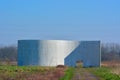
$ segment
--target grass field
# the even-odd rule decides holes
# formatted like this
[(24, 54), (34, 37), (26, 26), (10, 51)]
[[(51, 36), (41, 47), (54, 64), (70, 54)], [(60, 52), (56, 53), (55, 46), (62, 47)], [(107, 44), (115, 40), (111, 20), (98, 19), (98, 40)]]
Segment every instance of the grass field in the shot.
[[(71, 78), (74, 77), (72, 76), (76, 74), (77, 71), (77, 75), (78, 74), (80, 75), (75, 77), (79, 77), (81, 78), (79, 79), (74, 78), (76, 79), (75, 80), (92, 80), (94, 79), (90, 79), (93, 78), (95, 79), (93, 80), (120, 80), (120, 63), (116, 61), (110, 61), (106, 62), (103, 62), (101, 67), (99, 68), (95, 67), (91, 68), (82, 68), (82, 66), (81, 65), (76, 68), (69, 68), (69, 70), (67, 74), (69, 74), (65, 76), (63, 80), (73, 80), (75, 79)], [(92, 77), (88, 76), (90, 75), (94, 75), (97, 77), (92, 76), (94, 77), (90, 76)], [(85, 77), (91, 77), (89, 78), (89, 79)], [(72, 77), (69, 77), (71, 74)], [(67, 79), (68, 76), (69, 78), (70, 79)], [(89, 75), (87, 75), (88, 74), (89, 72)]]
[(110, 68), (102, 67), (100, 68), (87, 68), (88, 71), (92, 73), (98, 77), (99, 77), (100, 80), (120, 80), (120, 75), (119, 75), (112, 73)]
[(16, 66), (0, 66), (0, 80), (58, 80), (62, 77), (64, 76), (64, 70), (66, 69), (62, 68), (49, 67), (45, 67), (31, 66), (24, 66), (20, 67)]
[(112, 73), (119, 75), (120, 75), (120, 61), (105, 61), (107, 62), (103, 62), (102, 65), (102, 66), (110, 69)]
[[(93, 74), (97, 77), (96, 78), (95, 80), (97, 80), (98, 77), (99, 79), (100, 80), (120, 80), (120, 67), (119, 63), (113, 62), (103, 62), (101, 68), (81, 68), (81, 66), (76, 68), (70, 67), (63, 68), (59, 67), (48, 67), (32, 66), (17, 66), (1, 65), (0, 68), (0, 80), (74, 80), (73, 78), (75, 74), (75, 71), (80, 72), (76, 74), (82, 75), (81, 76), (82, 79), (79, 80), (85, 79), (86, 74)], [(85, 73), (81, 73), (81, 71), (83, 72)], [(88, 79), (91, 80), (93, 79)]]
[(118, 61), (105, 61), (107, 62), (102, 62), (102, 64), (100, 68), (86, 68), (88, 71), (94, 74), (100, 78), (100, 80), (120, 80), (120, 62)]

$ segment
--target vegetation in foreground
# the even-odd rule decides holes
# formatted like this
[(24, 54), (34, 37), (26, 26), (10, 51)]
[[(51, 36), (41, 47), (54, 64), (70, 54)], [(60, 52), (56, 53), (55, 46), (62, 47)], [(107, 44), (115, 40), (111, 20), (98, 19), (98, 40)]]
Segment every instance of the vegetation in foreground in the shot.
[(103, 67), (99, 68), (88, 68), (89, 71), (97, 76), (102, 80), (120, 80), (120, 76), (111, 72), (112, 71), (108, 68)]
[[(101, 80), (120, 80), (120, 65), (119, 61), (113, 60), (112, 61), (108, 61), (102, 62), (102, 66), (100, 68), (96, 67), (87, 68), (83, 69), (93, 74)], [(80, 67), (81, 67), (81, 66), (80, 65)]]
[(62, 77), (64, 76), (64, 70), (66, 69), (62, 68), (49, 67), (45, 67), (31, 66), (0, 66), (0, 80), (58, 80)]
[[(0, 66), (0, 80), (70, 80), (72, 79), (75, 72), (75, 70), (77, 70), (77, 68), (69, 67), (65, 68), (55, 67), (47, 67), (31, 66), (9, 66), (5, 65), (7, 66)], [(84, 70), (92, 73), (96, 76), (101, 80), (120, 80), (120, 75), (118, 75), (114, 73), (112, 68), (110, 67), (103, 67), (99, 68), (84, 68)], [(79, 68), (78, 69), (82, 69), (81, 67)]]
[(73, 67), (69, 67), (65, 72), (65, 75), (61, 78), (59, 79), (62, 80), (71, 80), (73, 76), (74, 72), (75, 69)]
[[(89, 72), (95, 75), (96, 77), (96, 79), (95, 80), (98, 78), (100, 80), (120, 80), (120, 74), (118, 74), (120, 71), (120, 67), (119, 62), (116, 62), (115, 60), (114, 64), (112, 60), (112, 62), (108, 61), (110, 62), (106, 62), (104, 63), (105, 65), (99, 68), (93, 67), (95, 68), (82, 68), (82, 66), (80, 65), (76, 68), (68, 68), (65, 73), (65, 75), (62, 79), (61, 77), (61, 80), (71, 80), (72, 79), (74, 74), (75, 74), (75, 70), (79, 70), (80, 72), (80, 74), (79, 74), (81, 77), (82, 79), (80, 80), (84, 80), (82, 77), (85, 76), (83, 77), (87, 76), (85, 74), (83, 75), (81, 75), (82, 71), (83, 73), (88, 72), (89, 74)], [(117, 73), (116, 71), (117, 68)]]
[[(93, 74), (100, 80), (120, 80), (120, 75), (113, 73), (113, 69), (108, 67), (94, 68), (82, 68), (80, 67), (76, 69), (74, 68), (69, 68), (67, 69), (64, 77), (59, 80), (71, 80), (72, 79), (74, 74), (75, 74), (75, 70), (76, 70), (79, 69), (77, 70), (82, 69), (79, 71), (83, 71), (84, 69), (84, 72), (89, 72)], [(120, 71), (120, 68), (119, 69)], [(81, 74), (81, 73), (80, 72), (80, 74)], [(82, 77), (83, 77), (83, 76), (82, 75)]]

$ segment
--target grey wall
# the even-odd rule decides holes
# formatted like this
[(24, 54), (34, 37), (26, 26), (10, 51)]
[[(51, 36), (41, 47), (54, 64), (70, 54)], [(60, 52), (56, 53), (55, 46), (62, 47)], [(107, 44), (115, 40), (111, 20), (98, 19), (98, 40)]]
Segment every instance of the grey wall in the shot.
[(18, 65), (38, 65), (39, 63), (39, 53), (38, 55), (39, 51), (39, 41), (37, 40), (19, 40), (18, 43)]
[(96, 67), (100, 66), (101, 58), (100, 45), (100, 41), (81, 41), (78, 47), (69, 54), (65, 59), (65, 65), (72, 66), (76, 66), (76, 62), (79, 61), (83, 61), (83, 66), (86, 67), (92, 67), (92, 66)]
[(80, 41), (82, 42), (77, 41), (73, 41), (57, 40), (19, 40), (18, 43), (18, 65), (22, 66), (23, 65), (33, 65), (48, 66), (65, 65), (72, 66), (76, 66), (76, 61), (80, 60), (84, 61), (83, 62), (84, 67), (95, 66), (100, 66), (100, 60), (101, 62), (100, 57), (101, 59), (100, 50), (100, 41)]
[(48, 66), (53, 66), (60, 65), (58, 64), (64, 65), (64, 58), (76, 48), (79, 44), (80, 43), (76, 41), (72, 41), (56, 40), (19, 40), (18, 43), (18, 65), (33, 65)]

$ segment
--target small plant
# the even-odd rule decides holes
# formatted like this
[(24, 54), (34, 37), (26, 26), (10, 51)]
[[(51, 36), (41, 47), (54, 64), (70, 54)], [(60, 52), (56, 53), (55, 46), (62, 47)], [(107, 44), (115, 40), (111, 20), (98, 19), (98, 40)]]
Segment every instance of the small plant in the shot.
[(65, 75), (59, 80), (71, 80), (73, 76), (74, 70), (74, 68), (70, 67), (65, 71)]

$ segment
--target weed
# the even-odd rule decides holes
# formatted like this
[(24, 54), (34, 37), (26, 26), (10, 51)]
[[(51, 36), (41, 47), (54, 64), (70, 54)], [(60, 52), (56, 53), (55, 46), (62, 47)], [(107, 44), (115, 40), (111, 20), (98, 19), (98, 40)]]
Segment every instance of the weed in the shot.
[(69, 67), (65, 72), (64, 78), (63, 76), (60, 80), (71, 80), (73, 76), (75, 68)]

